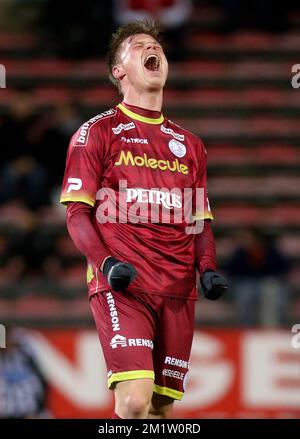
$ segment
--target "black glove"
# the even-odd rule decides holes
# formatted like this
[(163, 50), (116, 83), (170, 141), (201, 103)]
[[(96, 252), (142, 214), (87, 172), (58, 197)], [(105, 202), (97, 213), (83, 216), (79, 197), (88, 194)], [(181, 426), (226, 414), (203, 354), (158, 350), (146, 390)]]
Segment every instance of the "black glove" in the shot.
[(202, 288), (203, 293), (205, 297), (210, 300), (216, 300), (221, 297), (228, 287), (226, 279), (220, 274), (212, 270), (207, 270), (201, 275), (200, 281)]
[(122, 262), (110, 256), (105, 262), (102, 271), (112, 289), (116, 291), (122, 291), (126, 289), (133, 280), (137, 273), (135, 269), (132, 265), (128, 263)]

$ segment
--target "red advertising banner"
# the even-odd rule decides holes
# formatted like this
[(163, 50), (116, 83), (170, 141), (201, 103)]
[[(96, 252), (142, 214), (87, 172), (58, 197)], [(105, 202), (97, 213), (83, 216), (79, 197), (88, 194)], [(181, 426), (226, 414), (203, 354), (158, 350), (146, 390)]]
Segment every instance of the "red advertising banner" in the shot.
[[(293, 333), (288, 330), (242, 330), (208, 329), (195, 332), (192, 352), (187, 391), (182, 401), (176, 403), (175, 417), (182, 418), (300, 418), (300, 333)], [(49, 404), (54, 417), (61, 418), (110, 418), (113, 411), (113, 395), (107, 388), (107, 374), (101, 348), (95, 331), (87, 330), (52, 330), (34, 332), (33, 339), (40, 360), (50, 385)]]

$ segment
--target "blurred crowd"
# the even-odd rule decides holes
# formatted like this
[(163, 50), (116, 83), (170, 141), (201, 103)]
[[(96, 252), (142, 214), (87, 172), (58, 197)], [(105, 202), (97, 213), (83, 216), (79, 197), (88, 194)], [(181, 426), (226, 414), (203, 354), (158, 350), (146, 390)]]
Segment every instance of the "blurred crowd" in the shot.
[[(71, 262), (68, 253), (68, 247), (62, 241), (66, 235), (56, 232), (53, 240), (53, 233), (47, 229), (45, 217), (51, 222), (51, 215), (57, 216), (53, 224), (57, 221), (62, 224), (64, 220), (64, 209), (58, 206), (58, 195), (64, 170), (67, 147), (71, 136), (78, 128), (82, 122), (76, 107), (72, 103), (56, 107), (45, 113), (37, 114), (29, 92), (24, 91), (15, 96), (7, 113), (0, 116), (0, 134), (4, 147), (2, 151), (2, 160), (0, 168), (0, 204), (2, 229), (0, 235), (0, 289), (2, 296), (10, 297), (23, 293), (28, 287), (26, 281), (30, 280), (30, 289), (36, 284), (36, 289), (40, 289), (39, 281), (41, 277), (53, 286), (59, 279), (62, 272), (73, 260), (73, 253), (76, 259), (76, 251), (72, 248)], [(47, 210), (53, 206), (52, 213)], [(54, 288), (58, 295), (60, 289)], [(66, 232), (62, 227), (62, 233)]]
[(66, 147), (72, 134), (77, 130), (81, 122), (75, 106), (71, 103), (56, 107), (46, 113), (36, 114), (30, 92), (22, 92), (15, 96), (10, 106), (8, 113), (0, 116), (0, 133), (3, 144), (7, 146), (2, 151), (2, 159), (4, 164), (1, 168), (0, 175), (0, 203), (16, 200), (24, 203), (32, 209), (48, 204), (52, 188), (60, 184), (63, 173), (66, 154)]
[[(40, 36), (40, 53), (44, 55), (59, 56), (69, 59), (75, 59), (93, 56), (103, 56), (106, 52), (109, 39), (112, 32), (120, 25), (135, 19), (146, 18), (160, 22), (164, 30), (165, 42), (168, 57), (175, 61), (185, 58), (185, 43), (189, 36), (190, 25), (194, 10), (194, 6), (206, 6), (207, 2), (200, 0), (86, 0), (84, 4), (63, 2), (59, 0), (11, 0), (0, 7), (8, 18), (8, 22), (15, 26), (22, 20), (23, 26), (36, 29)], [(288, 29), (288, 14), (292, 7), (297, 6), (297, 0), (287, 0), (283, 2), (279, 0), (219, 0), (215, 2), (222, 10), (222, 19), (217, 27), (218, 32), (233, 32), (239, 29), (256, 29), (269, 32), (282, 32)]]
[(239, 325), (247, 327), (250, 326), (278, 326), (284, 324), (287, 318), (289, 298), (288, 274), (291, 267), (291, 260), (281, 252), (275, 237), (254, 227), (247, 229), (239, 230), (233, 238), (236, 243), (235, 248), (226, 261), (223, 268), (226, 272), (231, 280), (231, 285), (230, 292), (234, 303), (236, 307), (236, 313)]

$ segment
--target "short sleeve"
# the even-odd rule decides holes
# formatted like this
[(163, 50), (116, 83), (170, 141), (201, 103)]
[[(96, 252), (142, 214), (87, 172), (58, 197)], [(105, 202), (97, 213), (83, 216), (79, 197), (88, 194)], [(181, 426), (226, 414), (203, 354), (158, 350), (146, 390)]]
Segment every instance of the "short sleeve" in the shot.
[(199, 142), (197, 144), (197, 161), (198, 167), (197, 174), (194, 191), (193, 208), (193, 212), (194, 220), (201, 220), (208, 219), (213, 220), (213, 216), (211, 211), (208, 197), (207, 184), (207, 153), (203, 143), (199, 138)]
[(63, 205), (69, 202), (83, 202), (93, 207), (96, 200), (96, 195), (101, 183), (103, 159), (103, 140), (101, 135), (101, 131), (96, 127), (86, 128), (84, 123), (81, 128), (75, 133), (70, 142), (67, 154), (65, 171), (63, 181), (60, 201)]

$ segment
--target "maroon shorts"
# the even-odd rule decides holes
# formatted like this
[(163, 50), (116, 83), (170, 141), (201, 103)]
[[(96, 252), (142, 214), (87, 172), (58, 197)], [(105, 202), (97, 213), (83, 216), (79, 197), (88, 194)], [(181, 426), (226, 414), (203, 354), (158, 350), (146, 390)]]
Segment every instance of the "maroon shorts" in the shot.
[(108, 385), (111, 390), (117, 382), (142, 378), (150, 378), (154, 380), (154, 392), (169, 396), (175, 399), (181, 399), (187, 382), (190, 355), (194, 329), (195, 301), (154, 295), (142, 294), (123, 293), (111, 291), (94, 294), (90, 299), (91, 307), (106, 362), (108, 373)]

